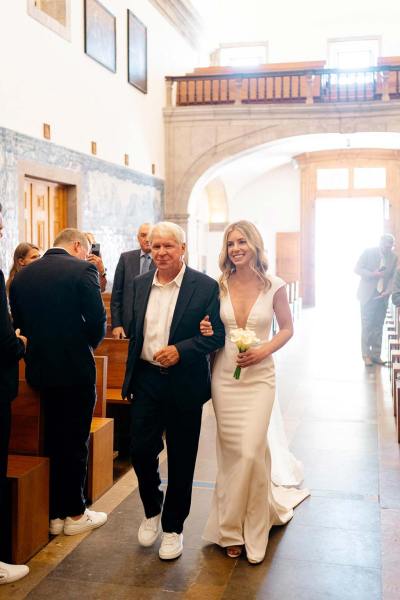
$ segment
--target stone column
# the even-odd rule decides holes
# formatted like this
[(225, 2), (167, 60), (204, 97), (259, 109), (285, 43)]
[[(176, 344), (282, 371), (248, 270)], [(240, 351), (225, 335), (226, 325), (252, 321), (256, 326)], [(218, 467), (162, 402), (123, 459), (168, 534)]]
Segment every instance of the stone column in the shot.
[(186, 235), (188, 234), (188, 227), (189, 213), (170, 213), (166, 212), (164, 216), (164, 220), (169, 221), (170, 221), (177, 224), (178, 225), (185, 231)]

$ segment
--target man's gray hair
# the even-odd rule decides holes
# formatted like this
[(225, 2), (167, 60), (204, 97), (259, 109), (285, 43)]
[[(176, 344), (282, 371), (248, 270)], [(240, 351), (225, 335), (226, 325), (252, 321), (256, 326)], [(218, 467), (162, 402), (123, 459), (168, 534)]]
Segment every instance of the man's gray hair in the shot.
[(152, 242), (153, 238), (157, 236), (164, 237), (173, 237), (178, 244), (184, 244), (186, 240), (186, 236), (184, 230), (178, 225), (172, 222), (164, 221), (155, 224), (152, 228), (149, 235), (149, 241)]
[(59, 233), (55, 239), (53, 245), (55, 247), (62, 246), (66, 244), (70, 244), (77, 241), (82, 245), (90, 246), (88, 239), (85, 233), (77, 229), (71, 228), (66, 228)]

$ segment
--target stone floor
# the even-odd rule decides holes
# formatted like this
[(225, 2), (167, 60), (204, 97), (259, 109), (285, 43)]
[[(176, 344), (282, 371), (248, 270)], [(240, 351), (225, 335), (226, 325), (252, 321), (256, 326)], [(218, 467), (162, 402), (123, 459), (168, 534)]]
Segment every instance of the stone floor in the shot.
[[(243, 557), (238, 560), (228, 559), (220, 549), (203, 541), (201, 535), (209, 508), (216, 468), (214, 447), (215, 421), (211, 410), (206, 408), (194, 485), (192, 510), (185, 526), (185, 549), (182, 557), (170, 563), (160, 561), (155, 550), (140, 548), (135, 535), (143, 514), (134, 476), (130, 471), (94, 507), (110, 511), (107, 526), (89, 534), (74, 537), (58, 536), (30, 562), (31, 574), (23, 580), (0, 589), (0, 598), (40, 600), (64, 598), (72, 600), (185, 598), (207, 600), (265, 599), (272, 600), (394, 600), (400, 598), (399, 566), (400, 560), (400, 458), (392, 414), (387, 368), (382, 367), (364, 368), (359, 356), (358, 315), (353, 311), (345, 323), (341, 311), (320, 313), (311, 310), (304, 312), (296, 328), (296, 336), (277, 356), (277, 382), (280, 401), (292, 450), (305, 464), (306, 484), (313, 494), (297, 508), (293, 520), (285, 527), (272, 529), (265, 563), (251, 567)], [(166, 462), (163, 456), (162, 472), (166, 477)]]

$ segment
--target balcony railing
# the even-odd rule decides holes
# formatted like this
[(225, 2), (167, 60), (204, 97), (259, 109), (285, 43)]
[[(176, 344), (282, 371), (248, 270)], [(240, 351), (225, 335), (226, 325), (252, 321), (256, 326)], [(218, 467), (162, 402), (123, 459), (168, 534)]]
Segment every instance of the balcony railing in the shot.
[(321, 69), (248, 73), (236, 73), (166, 77), (167, 93), (167, 106), (221, 105), (228, 104), (267, 104), (296, 103), (300, 104), (357, 102), (372, 101), (389, 101), (395, 98), (400, 98), (400, 65), (394, 66), (382, 66), (353, 70)]

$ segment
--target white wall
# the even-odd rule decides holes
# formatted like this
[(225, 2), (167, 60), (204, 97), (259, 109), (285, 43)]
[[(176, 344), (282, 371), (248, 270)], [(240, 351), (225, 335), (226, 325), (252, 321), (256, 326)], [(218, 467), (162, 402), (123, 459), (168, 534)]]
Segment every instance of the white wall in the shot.
[[(0, 93), (0, 125), (31, 136), (42, 138), (43, 122), (50, 123), (52, 128), (52, 142), (80, 152), (90, 153), (90, 141), (97, 141), (98, 157), (117, 164), (123, 164), (124, 154), (129, 154), (131, 168), (150, 175), (152, 162), (156, 164), (156, 176), (164, 177), (164, 137), (162, 113), (165, 95), (164, 75), (182, 74), (193, 69), (197, 61), (196, 54), (180, 35), (147, 0), (102, 0), (103, 4), (117, 17), (117, 73), (112, 73), (84, 53), (84, 30), (83, 1), (71, 0), (71, 42), (67, 41), (28, 15), (26, 0), (14, 0), (10, 2), (0, 2), (0, 50), (1, 62)], [(127, 19), (126, 12), (129, 7), (148, 28), (148, 94), (143, 94), (127, 82)]]
[[(329, 3), (319, 0), (304, 0), (300, 2), (267, 2), (263, 0), (250, 0), (235, 2), (232, 9), (232, 0), (192, 0), (199, 11), (204, 13), (211, 25), (210, 37), (215, 46), (224, 42), (269, 41), (269, 62), (286, 62), (316, 60), (324, 60), (326, 56), (327, 39), (348, 36), (382, 35), (382, 56), (400, 55), (400, 37), (397, 32), (400, 21), (400, 3), (396, 0), (382, 0), (378, 3), (364, 0), (339, 0)], [(215, 17), (210, 20), (211, 13)]]
[[(229, 197), (230, 222), (245, 219), (254, 222), (261, 231), (266, 249), (271, 272), (275, 272), (275, 240), (277, 232), (300, 231), (300, 171), (294, 169), (290, 163), (279, 168), (270, 171), (247, 185)], [(229, 185), (226, 181), (226, 188), (229, 189)]]

